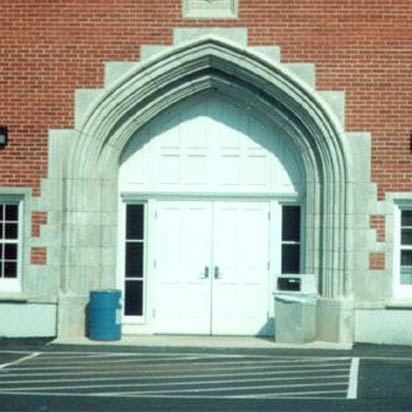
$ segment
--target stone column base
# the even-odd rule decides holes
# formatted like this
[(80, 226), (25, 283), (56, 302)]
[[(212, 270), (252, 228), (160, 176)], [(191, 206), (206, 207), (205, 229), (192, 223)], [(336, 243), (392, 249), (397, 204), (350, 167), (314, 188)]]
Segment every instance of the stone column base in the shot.
[(84, 337), (86, 334), (86, 307), (88, 300), (87, 296), (66, 294), (59, 292), (58, 311), (57, 337)]
[(354, 337), (354, 308), (352, 299), (328, 299), (319, 297), (317, 303), (317, 340), (340, 343), (353, 343)]

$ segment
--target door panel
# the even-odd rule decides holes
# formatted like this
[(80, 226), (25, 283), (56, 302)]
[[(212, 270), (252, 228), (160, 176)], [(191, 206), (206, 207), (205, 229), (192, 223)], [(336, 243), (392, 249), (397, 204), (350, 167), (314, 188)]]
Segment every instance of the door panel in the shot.
[(267, 295), (268, 279), (268, 220), (269, 204), (261, 202), (235, 202), (231, 203), (217, 202), (214, 207), (213, 252), (214, 267), (218, 267), (218, 275), (213, 279), (212, 334), (223, 334), (256, 335), (263, 331), (267, 321), (268, 299)]
[(210, 260), (211, 230), (211, 202), (160, 202), (158, 209), (157, 251), (156, 290), (156, 333), (183, 333), (210, 334), (210, 277), (205, 278), (205, 267)]
[(161, 333), (221, 334), (256, 335), (263, 331), (267, 321), (268, 297), (268, 220), (269, 204), (264, 202), (210, 202), (188, 201), (184, 202), (167, 201), (158, 203), (157, 227), (156, 314), (156, 332)]

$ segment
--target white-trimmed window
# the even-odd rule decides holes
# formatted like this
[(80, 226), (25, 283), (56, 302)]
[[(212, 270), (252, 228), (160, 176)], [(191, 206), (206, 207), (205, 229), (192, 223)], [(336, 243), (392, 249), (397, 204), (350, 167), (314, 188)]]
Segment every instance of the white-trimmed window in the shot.
[(124, 287), (124, 316), (143, 317), (144, 313), (145, 304), (144, 300), (145, 264), (146, 232), (145, 227), (145, 204), (141, 203), (129, 203), (125, 205), (126, 209), (125, 240)]
[(282, 224), (281, 247), (281, 274), (300, 274), (302, 265), (301, 262), (301, 205), (282, 205)]
[(21, 237), (22, 228), (21, 219), (22, 212), (21, 209), (21, 201), (4, 198), (0, 198), (0, 293), (20, 292), (20, 285)]
[(395, 225), (394, 238), (395, 242), (394, 255), (395, 285), (394, 284), (395, 297), (412, 299), (412, 202), (409, 204), (398, 204), (395, 210)]

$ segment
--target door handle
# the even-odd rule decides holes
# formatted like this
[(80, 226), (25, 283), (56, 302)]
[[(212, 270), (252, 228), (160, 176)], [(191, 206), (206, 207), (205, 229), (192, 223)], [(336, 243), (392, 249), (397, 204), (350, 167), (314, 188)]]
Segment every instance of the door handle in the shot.
[(205, 266), (204, 271), (200, 278), (201, 279), (208, 279), (209, 277), (209, 267), (207, 266)]
[(219, 267), (217, 266), (215, 266), (214, 271), (214, 278), (217, 279), (221, 279), (222, 277), (221, 273), (219, 271)]

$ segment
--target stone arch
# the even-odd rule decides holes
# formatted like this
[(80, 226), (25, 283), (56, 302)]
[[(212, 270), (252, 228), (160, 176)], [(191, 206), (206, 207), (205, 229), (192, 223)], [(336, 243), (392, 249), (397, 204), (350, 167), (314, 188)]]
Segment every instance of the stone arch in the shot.
[[(186, 43), (172, 47), (143, 62), (101, 93), (76, 126), (75, 139), (68, 152), (64, 175), (64, 214), (62, 292), (83, 295), (92, 287), (110, 287), (114, 285), (116, 238), (116, 189), (119, 157), (130, 137), (150, 120), (169, 107), (186, 98), (214, 89), (231, 99), (238, 99), (264, 113), (284, 128), (301, 152), (306, 174), (307, 200), (307, 231), (308, 247), (306, 253), (307, 271), (317, 274), (319, 279), (319, 292), (325, 299), (342, 299), (350, 295), (351, 288), (347, 273), (345, 257), (347, 238), (345, 229), (346, 203), (351, 166), (351, 157), (346, 135), (338, 119), (319, 95), (291, 72), (262, 55), (242, 46), (213, 35), (207, 35)], [(79, 239), (92, 248), (91, 253), (75, 253), (83, 246)], [(88, 268), (89, 273), (85, 276), (81, 268)]]

